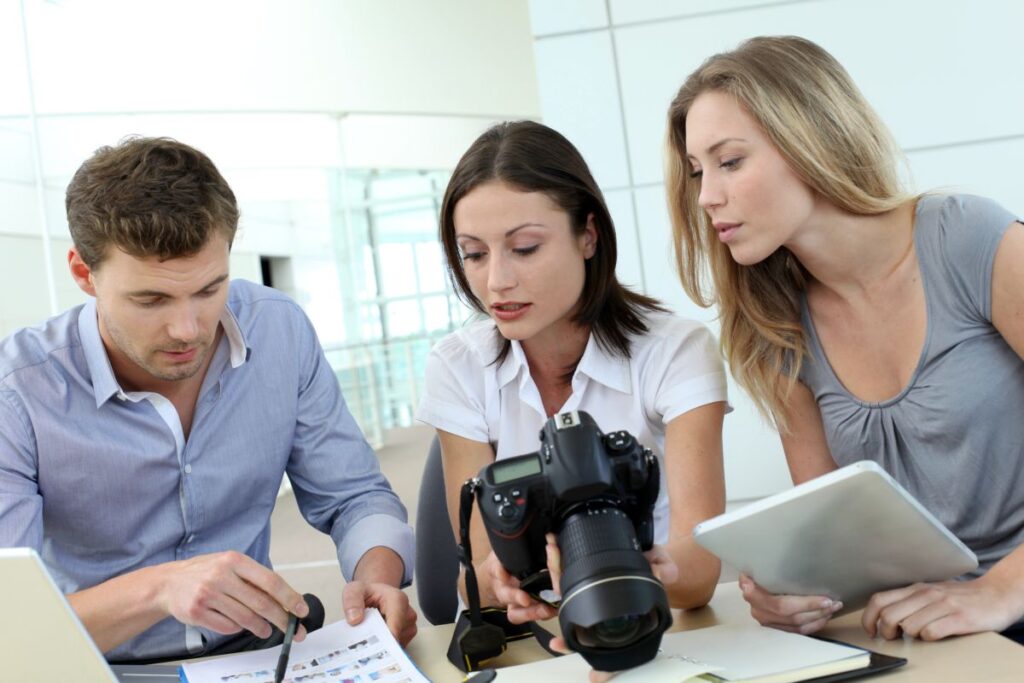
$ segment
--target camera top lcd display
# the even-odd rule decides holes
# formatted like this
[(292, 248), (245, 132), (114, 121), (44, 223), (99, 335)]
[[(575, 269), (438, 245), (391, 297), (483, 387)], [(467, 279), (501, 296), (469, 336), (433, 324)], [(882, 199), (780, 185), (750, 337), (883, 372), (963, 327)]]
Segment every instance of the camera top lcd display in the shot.
[(491, 470), (495, 485), (503, 484), (523, 477), (540, 473), (540, 461), (536, 453), (531, 455), (497, 461), (492, 466)]

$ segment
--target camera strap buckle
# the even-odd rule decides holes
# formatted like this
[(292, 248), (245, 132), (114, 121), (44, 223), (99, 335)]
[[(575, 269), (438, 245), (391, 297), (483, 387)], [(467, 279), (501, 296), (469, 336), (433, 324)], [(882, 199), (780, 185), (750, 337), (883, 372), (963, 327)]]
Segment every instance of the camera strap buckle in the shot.
[(448, 659), (454, 666), (467, 673), (479, 670), (483, 663), (504, 653), (509, 642), (534, 636), (545, 650), (556, 657), (562, 654), (549, 648), (552, 634), (534, 622), (522, 624), (513, 624), (509, 621), (505, 610), (493, 607), (481, 608), (479, 591), (472, 559), (469, 527), (475, 495), (482, 483), (477, 479), (469, 479), (463, 485), (460, 497), (460, 531), (459, 558), (465, 570), (466, 590), (469, 607), (460, 613), (447, 654)]

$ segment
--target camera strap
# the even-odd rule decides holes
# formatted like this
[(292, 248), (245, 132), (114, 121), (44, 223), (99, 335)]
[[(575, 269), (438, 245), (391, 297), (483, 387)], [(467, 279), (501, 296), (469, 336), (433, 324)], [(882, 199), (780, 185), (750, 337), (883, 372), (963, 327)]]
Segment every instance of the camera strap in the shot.
[(466, 480), (460, 492), (460, 502), (459, 559), (464, 568), (468, 609), (463, 610), (458, 617), (447, 655), (452, 664), (466, 673), (479, 670), (484, 662), (500, 655), (506, 651), (508, 642), (534, 636), (546, 651), (555, 656), (563, 654), (551, 649), (550, 642), (554, 635), (535, 623), (513, 624), (509, 621), (505, 610), (493, 607), (482, 608), (477, 579), (473, 563), (470, 535), (470, 522), (474, 500), (481, 484), (479, 478)]

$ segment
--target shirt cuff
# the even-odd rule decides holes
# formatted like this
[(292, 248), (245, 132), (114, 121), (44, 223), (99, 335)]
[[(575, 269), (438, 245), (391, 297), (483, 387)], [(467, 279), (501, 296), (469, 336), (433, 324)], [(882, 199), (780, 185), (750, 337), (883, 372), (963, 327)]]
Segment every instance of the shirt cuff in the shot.
[(338, 549), (338, 557), (344, 578), (351, 581), (359, 561), (368, 550), (380, 546), (389, 548), (398, 554), (404, 563), (402, 587), (410, 586), (415, 562), (415, 544), (413, 532), (409, 525), (394, 517), (384, 514), (373, 514), (361, 519), (346, 531), (344, 540)]
[(684, 413), (701, 406), (717, 402), (726, 402), (726, 413), (732, 412), (733, 408), (728, 402), (728, 386), (726, 377), (724, 372), (715, 372), (691, 379), (676, 386), (660, 397), (660, 402), (667, 407), (663, 413), (663, 420), (665, 424)]

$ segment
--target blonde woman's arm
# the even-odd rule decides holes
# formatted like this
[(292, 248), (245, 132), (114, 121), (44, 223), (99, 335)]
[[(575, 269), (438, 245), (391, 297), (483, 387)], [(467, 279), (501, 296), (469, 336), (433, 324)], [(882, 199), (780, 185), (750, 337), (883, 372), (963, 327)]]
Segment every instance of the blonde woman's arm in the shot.
[[(819, 408), (810, 390), (799, 381), (794, 388), (787, 406), (789, 433), (781, 436), (783, 446), (793, 483), (800, 484), (837, 469), (829, 451)], [(815, 632), (824, 627), (835, 612), (842, 608), (842, 603), (830, 599), (826, 596), (801, 596), (772, 594), (757, 584), (749, 576), (741, 575), (739, 585), (744, 598), (751, 606), (751, 614), (760, 624), (792, 632), (807, 634)]]

